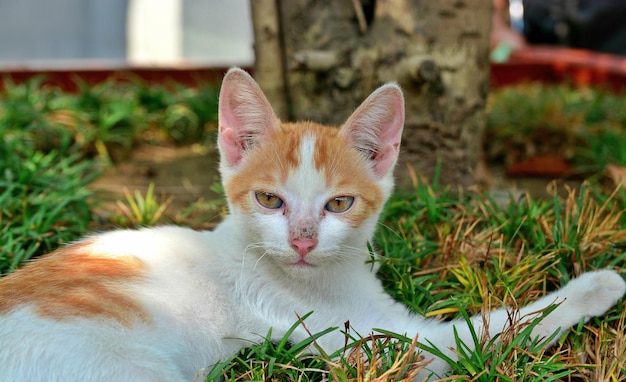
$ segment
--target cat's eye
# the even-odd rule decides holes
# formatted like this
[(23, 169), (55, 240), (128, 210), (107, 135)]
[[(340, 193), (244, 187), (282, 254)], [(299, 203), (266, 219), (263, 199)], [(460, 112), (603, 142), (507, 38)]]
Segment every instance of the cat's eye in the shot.
[(260, 205), (266, 208), (271, 209), (277, 209), (282, 207), (284, 203), (279, 197), (271, 193), (262, 191), (256, 191), (255, 194), (256, 199)]
[(330, 212), (335, 213), (341, 213), (347, 211), (352, 205), (354, 201), (354, 197), (350, 196), (339, 196), (341, 197), (336, 197), (327, 202), (325, 209)]

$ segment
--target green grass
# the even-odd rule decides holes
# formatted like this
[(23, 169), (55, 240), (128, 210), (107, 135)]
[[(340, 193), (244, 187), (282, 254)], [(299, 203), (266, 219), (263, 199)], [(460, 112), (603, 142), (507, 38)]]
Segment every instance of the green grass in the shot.
[[(487, 194), (447, 189), (434, 180), (394, 194), (384, 210), (374, 245), (381, 254), (379, 275), (389, 294), (420, 314), (442, 319), (464, 318), (486, 308), (527, 303), (559, 287), (584, 270), (611, 267), (626, 272), (626, 216), (626, 190), (608, 188), (596, 178), (580, 187), (542, 200), (526, 196), (502, 204)], [(194, 90), (173, 85), (152, 87), (138, 82), (118, 83), (106, 82), (94, 87), (82, 85), (76, 94), (66, 94), (37, 80), (21, 85), (9, 85), (0, 97), (0, 273), (11, 271), (24, 261), (75, 239), (102, 224), (134, 226), (168, 223), (198, 223), (224, 205), (200, 201), (182, 211), (171, 211), (168, 199), (159, 200), (151, 189), (145, 194), (131, 192), (114, 206), (117, 212), (106, 222), (97, 221), (91, 211), (99, 202), (85, 186), (108, 164), (124, 159), (137, 142), (172, 144), (213, 141), (217, 92), (213, 86)], [(601, 171), (609, 164), (625, 166), (624, 127), (626, 120), (622, 98), (592, 89), (574, 90), (564, 87), (543, 89), (533, 86), (498, 91), (490, 102), (488, 137), (492, 158), (558, 150), (585, 173)], [(626, 311), (622, 303), (604, 315), (569, 331), (552, 350), (525, 351), (529, 329), (516, 327), (495, 339), (473, 337), (474, 344), (458, 343), (459, 361), (449, 361), (453, 375), (447, 380), (558, 381), (626, 381)], [(227, 380), (298, 380), (369, 381), (408, 380), (424, 366), (413, 350), (426, 346), (396, 333), (361, 333), (365, 338), (347, 337), (348, 347), (333, 354), (310, 355), (305, 351), (324, 331), (301, 343), (261, 341), (211, 369), (209, 381), (222, 376)], [(467, 345), (477, 345), (478, 351), (469, 351)], [(307, 325), (305, 317), (293, 325)]]

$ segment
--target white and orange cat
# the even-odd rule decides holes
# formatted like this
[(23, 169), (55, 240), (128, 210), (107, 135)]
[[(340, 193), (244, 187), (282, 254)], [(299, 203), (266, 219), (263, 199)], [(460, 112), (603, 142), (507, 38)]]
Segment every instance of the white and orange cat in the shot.
[[(94, 235), (49, 254), (0, 280), (0, 379), (6, 381), (192, 381), (201, 370), (231, 356), (250, 343), (259, 342), (269, 329), (280, 339), (300, 316), (312, 311), (305, 324), (312, 333), (349, 322), (356, 332), (368, 335), (375, 327), (415, 336), (444, 350), (455, 347), (454, 328), (468, 345), (472, 343), (466, 321), (441, 322), (414, 315), (387, 295), (372, 269), (368, 244), (372, 239), (378, 216), (393, 187), (392, 171), (399, 152), (404, 116), (403, 92), (394, 84), (385, 84), (368, 97), (339, 130), (310, 122), (281, 123), (254, 80), (241, 69), (231, 69), (224, 78), (219, 101), (219, 130), (220, 168), (230, 213), (212, 233), (176, 227), (164, 227), (116, 231)], [(561, 304), (535, 328), (534, 336), (547, 337), (593, 316), (602, 315), (623, 296), (626, 286), (620, 275), (610, 270), (585, 273), (564, 287), (522, 309), (526, 317), (556, 302)], [(510, 314), (503, 310), (490, 312), (487, 326), (479, 316), (471, 319), (476, 328), (495, 335), (507, 325)], [(345, 336), (338, 330), (321, 337), (317, 343), (329, 353), (344, 347)], [(419, 378), (446, 373), (446, 363), (436, 358)], [(291, 335), (295, 342), (310, 336), (303, 327)]]

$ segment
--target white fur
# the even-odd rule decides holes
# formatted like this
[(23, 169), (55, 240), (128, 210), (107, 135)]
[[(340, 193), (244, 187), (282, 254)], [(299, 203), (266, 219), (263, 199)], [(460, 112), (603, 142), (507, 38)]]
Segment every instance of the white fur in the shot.
[[(454, 347), (454, 327), (467, 344), (472, 344), (466, 321), (440, 322), (411, 314), (388, 296), (370, 266), (367, 245), (372, 239), (380, 207), (356, 228), (350, 226), (338, 215), (323, 212), (324, 204), (341, 190), (327, 190), (323, 177), (312, 164), (315, 139), (303, 139), (300, 150), (302, 164), (279, 191), (286, 205), (284, 209), (246, 212), (231, 204), (230, 215), (212, 232), (199, 232), (184, 228), (170, 227), (115, 231), (92, 237), (91, 252), (110, 257), (135, 256), (146, 264), (145, 276), (129, 285), (131, 293), (148, 314), (148, 319), (126, 327), (109, 318), (68, 318), (58, 321), (39, 317), (29, 305), (22, 306), (0, 317), (0, 381), (191, 381), (206, 368), (236, 353), (239, 349), (261, 340), (271, 329), (274, 339), (280, 339), (301, 315), (314, 312), (305, 322), (312, 334), (334, 326), (342, 328), (347, 320), (355, 332), (366, 335), (379, 328), (429, 341), (442, 350)], [(387, 85), (368, 99), (349, 121), (342, 133), (352, 140), (365, 140), (366, 149), (380, 153), (374, 158), (372, 187), (379, 187), (386, 198), (393, 184), (391, 170), (397, 156), (403, 96), (396, 85)], [(606, 270), (584, 274), (563, 288), (522, 309), (521, 314), (529, 320), (533, 313), (555, 303), (561, 303), (552, 314), (542, 321), (533, 334), (546, 337), (558, 330), (563, 331), (580, 321), (605, 313), (625, 292), (626, 284), (616, 272)], [(237, 102), (220, 99), (220, 111), (226, 114), (221, 132), (222, 161), (222, 177), (229, 180), (237, 171), (239, 161), (250, 148), (236, 141), (243, 138), (249, 143), (261, 138), (247, 136), (261, 125), (245, 129), (235, 125), (257, 106), (267, 111), (268, 102), (262, 98), (260, 105), (236, 92), (241, 88), (249, 97), (263, 97), (250, 77), (234, 69), (225, 80), (226, 94)], [(289, 226), (302, 221), (314, 223), (319, 244), (306, 256), (310, 266), (290, 265), (300, 257), (289, 244)], [(344, 334), (334, 331), (318, 339), (317, 343), (329, 354), (344, 346)], [(505, 310), (490, 313), (488, 328), (492, 336), (507, 326), (509, 315)], [(388, 105), (374, 107), (374, 114), (390, 124), (371, 123), (381, 147), (370, 147), (378, 141), (370, 134), (353, 130), (371, 128), (359, 118), (371, 119), (370, 107), (380, 102)], [(418, 379), (445, 373), (446, 364), (437, 358)], [(300, 326), (292, 335), (293, 341), (301, 341), (310, 335)], [(477, 316), (471, 320), (478, 331), (485, 329), (481, 319)], [(270, 116), (253, 114), (254, 121), (275, 120)], [(237, 108), (243, 98), (245, 109)]]
[[(40, 318), (26, 306), (0, 319), (0, 368), (3, 380), (14, 381), (145, 381), (190, 381), (202, 369), (228, 357), (244, 346), (260, 341), (270, 328), (278, 340), (301, 315), (314, 311), (305, 323), (314, 334), (331, 326), (342, 327), (348, 320), (356, 332), (367, 334), (377, 327), (419, 337), (421, 341), (430, 341), (443, 350), (454, 346), (453, 325), (470, 345), (469, 329), (464, 322), (443, 323), (414, 316), (388, 296), (362, 256), (346, 258), (312, 277), (303, 278), (289, 277), (269, 257), (259, 262), (257, 255), (246, 251), (241, 229), (235, 219), (228, 218), (213, 232), (199, 232), (179, 227), (166, 227), (129, 231), (117, 231), (96, 236), (95, 246), (116, 256), (125, 244), (124, 255), (136, 256), (145, 262), (150, 270), (146, 281), (132, 286), (136, 297), (150, 313), (151, 323), (137, 323), (129, 329), (108, 320), (90, 320), (79, 318), (58, 322)], [(562, 289), (522, 309), (522, 316), (537, 311), (556, 302), (562, 302), (552, 314), (542, 321), (535, 334), (545, 337), (558, 330), (563, 331), (583, 319), (602, 314), (623, 295), (626, 287), (621, 277), (613, 271), (604, 270), (585, 274)], [(343, 347), (344, 335), (337, 331), (319, 338), (318, 342), (328, 353)], [(504, 310), (491, 313), (489, 327), (493, 336), (507, 325), (508, 315)], [(436, 359), (429, 369), (438, 374), (445, 372), (446, 364)], [(292, 335), (295, 341), (304, 340), (308, 335), (301, 327)], [(475, 324), (479, 330), (483, 321), (476, 316)]]

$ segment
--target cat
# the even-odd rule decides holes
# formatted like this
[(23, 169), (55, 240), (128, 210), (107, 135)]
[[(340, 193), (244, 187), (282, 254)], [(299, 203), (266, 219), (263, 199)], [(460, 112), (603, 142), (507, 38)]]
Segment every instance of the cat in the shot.
[[(380, 328), (429, 341), (454, 359), (454, 329), (467, 344), (472, 343), (466, 320), (443, 322), (413, 314), (386, 294), (371, 265), (369, 248), (380, 212), (393, 187), (393, 171), (399, 152), (404, 120), (404, 96), (397, 84), (386, 84), (374, 91), (354, 112), (340, 129), (309, 122), (280, 123), (258, 85), (245, 71), (234, 67), (225, 74), (219, 98), (219, 130), (220, 170), (230, 212), (215, 230), (202, 232), (174, 226), (114, 231), (92, 235), (47, 255), (0, 279), (0, 380), (13, 381), (193, 381), (206, 368), (237, 353), (270, 331), (279, 340), (300, 316), (313, 312), (304, 323), (313, 334), (332, 326), (341, 327), (348, 321), (355, 332), (366, 335)], [(553, 303), (561, 303), (533, 330), (533, 335), (546, 338), (591, 317), (603, 314), (625, 294), (626, 284), (620, 275), (610, 269), (585, 273), (560, 289), (521, 309), (520, 315), (528, 320)], [(475, 329), (495, 335), (507, 325), (510, 317), (507, 309), (490, 312), (486, 326), (481, 317), (470, 318)], [(329, 353), (344, 347), (345, 336), (338, 329), (319, 338), (316, 344)], [(447, 363), (436, 357), (417, 378), (445, 375)], [(290, 337), (298, 343), (311, 335), (301, 326)]]

